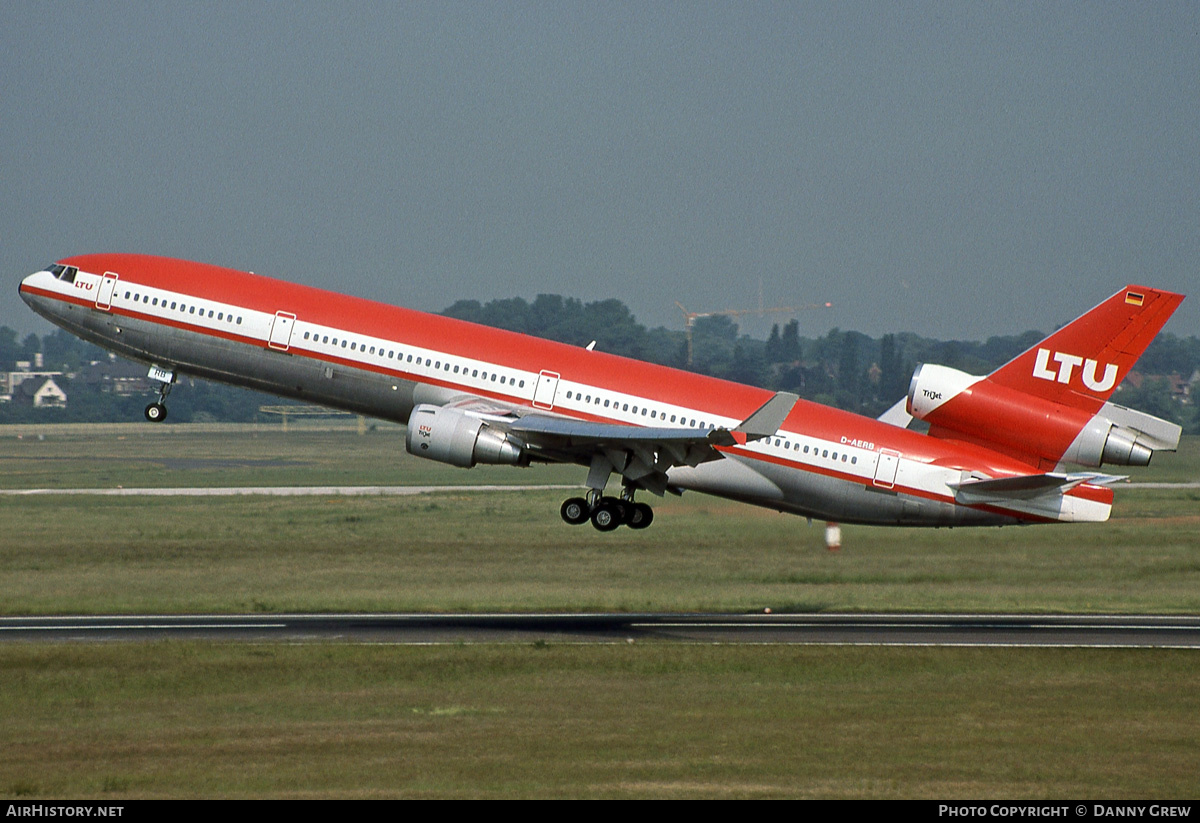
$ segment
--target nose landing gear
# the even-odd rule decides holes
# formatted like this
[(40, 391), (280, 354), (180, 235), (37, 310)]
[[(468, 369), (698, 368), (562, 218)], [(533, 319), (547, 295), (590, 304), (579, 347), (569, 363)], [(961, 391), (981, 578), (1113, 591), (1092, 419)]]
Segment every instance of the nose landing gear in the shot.
[(158, 393), (158, 400), (149, 404), (145, 407), (144, 414), (147, 421), (157, 423), (166, 419), (167, 415), (166, 399), (170, 392), (175, 379), (174, 373), (157, 367), (151, 367), (148, 377), (159, 382)]

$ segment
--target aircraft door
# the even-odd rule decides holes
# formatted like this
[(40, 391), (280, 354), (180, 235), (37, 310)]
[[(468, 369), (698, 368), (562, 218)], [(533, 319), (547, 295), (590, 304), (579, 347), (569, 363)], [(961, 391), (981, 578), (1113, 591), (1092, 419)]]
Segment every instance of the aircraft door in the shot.
[(560, 374), (544, 370), (540, 372), (534, 394), (533, 407), (549, 410), (553, 408), (559, 380)]
[(882, 449), (879, 454), (873, 484), (882, 488), (890, 489), (894, 487), (900, 457), (900, 453), (892, 450)]
[(100, 310), (107, 311), (111, 309), (111, 305), (112, 299), (119, 276), (113, 272), (105, 272), (99, 284), (96, 296), (95, 307)]
[(278, 310), (272, 323), (268, 342), (269, 348), (281, 351), (288, 351), (292, 332), (296, 318), (295, 314)]

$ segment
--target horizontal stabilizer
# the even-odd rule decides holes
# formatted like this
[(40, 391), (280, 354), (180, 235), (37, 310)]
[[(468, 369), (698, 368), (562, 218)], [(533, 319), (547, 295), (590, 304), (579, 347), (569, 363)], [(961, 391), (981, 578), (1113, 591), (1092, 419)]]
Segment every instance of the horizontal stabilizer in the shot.
[(955, 492), (956, 501), (963, 503), (1000, 503), (1012, 501), (1061, 496), (1082, 483), (1105, 486), (1127, 479), (1126, 476), (1110, 475), (1087, 472), (1073, 473), (1050, 473), (1016, 476), (993, 479), (978, 479), (970, 478), (957, 483), (948, 484)]
[(908, 413), (906, 408), (908, 401), (907, 396), (901, 398), (891, 407), (877, 418), (880, 422), (899, 428), (908, 428), (914, 419), (912, 415)]

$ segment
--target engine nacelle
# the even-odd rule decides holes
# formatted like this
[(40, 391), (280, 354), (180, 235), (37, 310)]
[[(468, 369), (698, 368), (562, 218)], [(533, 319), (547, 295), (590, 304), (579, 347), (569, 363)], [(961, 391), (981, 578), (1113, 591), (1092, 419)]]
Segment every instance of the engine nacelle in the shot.
[(942, 366), (923, 363), (914, 373), (910, 385), (907, 407), (910, 414), (944, 430), (956, 432), (973, 441), (993, 444), (1005, 451), (1031, 455), (1053, 462), (1065, 461), (1095, 468), (1103, 464), (1147, 466), (1155, 449), (1173, 450), (1178, 442), (1178, 426), (1148, 415), (1107, 403), (1096, 413), (1062, 404)]
[(461, 467), (470, 468), (478, 463), (491, 464), (528, 465), (529, 458), (522, 448), (508, 440), (507, 435), (489, 426), (485, 420), (454, 409), (423, 404), (415, 407), (409, 418), (406, 439), (406, 448), (410, 454)]

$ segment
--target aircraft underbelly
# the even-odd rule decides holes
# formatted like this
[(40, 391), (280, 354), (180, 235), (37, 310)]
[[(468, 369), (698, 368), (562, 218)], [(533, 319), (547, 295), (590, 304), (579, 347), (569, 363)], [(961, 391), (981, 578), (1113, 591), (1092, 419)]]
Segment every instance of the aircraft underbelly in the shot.
[(414, 405), (415, 383), (384, 374), (300, 356), (255, 345), (127, 317), (119, 317), (65, 303), (54, 303), (51, 319), (81, 337), (129, 359), (153, 365), (169, 366), (184, 374), (284, 396), (402, 423), (406, 422)]

